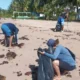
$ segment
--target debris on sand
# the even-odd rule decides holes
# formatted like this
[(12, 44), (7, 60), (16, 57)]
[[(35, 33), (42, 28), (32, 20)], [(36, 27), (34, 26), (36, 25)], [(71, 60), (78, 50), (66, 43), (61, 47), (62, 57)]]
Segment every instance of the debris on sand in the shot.
[(67, 38), (62, 37), (63, 41), (65, 39), (69, 39)]
[(7, 64), (8, 64), (8, 61), (2, 61), (4, 62), (0, 63), (0, 65)]
[(65, 76), (68, 77), (72, 78), (72, 76), (70, 72), (67, 72), (69, 73)]
[(62, 34), (65, 35), (67, 37), (74, 36), (71, 34)]
[(17, 71), (17, 76), (22, 76), (22, 74), (20, 70), (18, 73)]
[(30, 26), (29, 29), (32, 29)]
[(22, 55), (23, 54), (19, 55), (22, 56)]
[(25, 37), (27, 36), (22, 36), (22, 37), (18, 39), (23, 40), (29, 40), (29, 39)]
[(73, 77), (72, 76), (71, 74), (69, 74), (65, 76), (69, 77)]
[(16, 73), (18, 77), (19, 76), (22, 76), (22, 72), (20, 71), (17, 72), (13, 72), (14, 75)]
[(2, 40), (4, 39), (0, 39), (0, 42), (4, 41)]
[(16, 55), (17, 56), (15, 52), (13, 52), (9, 51), (6, 55), (7, 59), (10, 60), (15, 59)]
[(41, 38), (36, 38), (39, 39)]
[(79, 77), (80, 75), (80, 65), (79, 67)]
[(43, 44), (46, 44), (46, 42), (43, 42)]
[(23, 45), (24, 47), (24, 43), (19, 43), (21, 44), (14, 44), (11, 46), (15, 47), (18, 46), (16, 47), (22, 48)]
[(41, 38), (41, 40), (44, 40), (44, 38)]
[(33, 75), (34, 74), (35, 76), (36, 72), (36, 71), (31, 72), (31, 71), (27, 72), (24, 74), (28, 76), (30, 75)]
[(31, 70), (33, 71), (26, 72), (25, 75), (27, 76), (32, 75), (33, 80), (37, 80), (38, 68), (39, 67), (36, 67)]
[(0, 39), (0, 44), (4, 44), (4, 40), (2, 39)]
[(5, 56), (3, 53), (1, 56), (0, 54), (0, 58), (4, 58)]
[(72, 38), (70, 39), (77, 40), (77, 38), (76, 38)]
[(16, 63), (16, 66), (18, 66), (18, 63)]
[(21, 47), (24, 46), (24, 43), (21, 43), (17, 45), (19, 48), (23, 48)]
[(34, 49), (34, 51), (37, 51), (39, 49)]
[(80, 36), (80, 32), (76, 32), (78, 33), (76, 34)]
[(61, 37), (63, 36), (56, 35), (53, 37)]
[(32, 74), (32, 72), (26, 72), (26, 73), (24, 74), (28, 76)]
[(69, 30), (64, 30), (64, 32), (71, 32), (69, 33), (73, 32)]
[(6, 80), (6, 77), (1, 75), (0, 76), (0, 80)]

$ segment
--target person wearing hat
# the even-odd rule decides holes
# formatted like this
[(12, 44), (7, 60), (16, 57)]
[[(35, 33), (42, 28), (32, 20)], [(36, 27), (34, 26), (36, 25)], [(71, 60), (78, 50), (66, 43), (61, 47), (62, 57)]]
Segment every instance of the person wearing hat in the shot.
[[(50, 39), (49, 39), (47, 43), (48, 46), (50, 50), (50, 53), (44, 52), (46, 51), (40, 52), (42, 55), (45, 55), (51, 58), (52, 59), (53, 67), (57, 75), (54, 79), (55, 80), (61, 80), (61, 78), (60, 69), (67, 70), (65, 71), (70, 71), (76, 68), (76, 62), (75, 61), (68, 50), (63, 46), (59, 44), (59, 40), (57, 39), (58, 40)], [(51, 52), (51, 50), (52, 50), (52, 51)]]
[(68, 14), (69, 16), (68, 11), (64, 11), (66, 12), (62, 12), (58, 18), (55, 30), (58, 31), (63, 31), (64, 29), (64, 25), (65, 19), (68, 19)]
[(4, 42), (5, 40), (6, 44), (9, 44), (10, 49), (12, 46), (12, 42), (14, 37), (15, 43), (16, 44), (18, 44), (17, 36), (19, 29), (12, 23), (3, 23), (1, 27), (2, 30), (4, 35)]

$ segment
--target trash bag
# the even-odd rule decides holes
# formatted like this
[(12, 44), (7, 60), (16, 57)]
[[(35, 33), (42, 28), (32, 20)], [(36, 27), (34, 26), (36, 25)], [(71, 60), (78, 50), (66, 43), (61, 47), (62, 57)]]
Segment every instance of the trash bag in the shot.
[[(38, 73), (38, 78), (37, 76), (38, 79), (36, 80), (53, 80), (54, 74), (54, 72), (51, 59), (48, 57), (44, 55), (42, 55), (38, 52), (37, 51), (39, 59), (39, 60), (38, 64), (39, 62)], [(43, 49), (39, 48), (38, 51), (45, 51)]]

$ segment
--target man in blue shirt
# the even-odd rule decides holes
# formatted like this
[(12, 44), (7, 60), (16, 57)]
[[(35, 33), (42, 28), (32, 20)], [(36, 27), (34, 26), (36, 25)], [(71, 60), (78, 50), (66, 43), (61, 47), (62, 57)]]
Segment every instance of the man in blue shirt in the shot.
[[(4, 35), (5, 36), (4, 41), (6, 41), (6, 44), (7, 44), (7, 39), (9, 41), (9, 47), (12, 47), (12, 42), (14, 37), (15, 38), (15, 41), (16, 43), (15, 44), (17, 44), (19, 42), (17, 41), (17, 34), (18, 34), (18, 32), (19, 31), (18, 28), (14, 24), (11, 23), (4, 23), (2, 24), (1, 29), (2, 29)], [(9, 39), (9, 40), (8, 39)]]
[(68, 19), (68, 12), (67, 11), (62, 13), (61, 14), (58, 18), (56, 27), (56, 31), (63, 31), (64, 27), (65, 18), (66, 19)]
[(51, 53), (48, 53), (44, 51), (45, 52), (40, 52), (40, 53), (45, 55), (51, 58), (53, 62), (53, 67), (57, 75), (55, 79), (58, 80), (60, 80), (61, 79), (60, 68), (64, 70), (70, 71), (74, 69), (75, 69), (76, 65), (75, 61), (68, 50), (69, 49), (67, 49), (61, 45), (59, 44), (59, 40), (57, 40), (49, 39), (47, 43), (48, 46), (50, 51), (49, 52)]

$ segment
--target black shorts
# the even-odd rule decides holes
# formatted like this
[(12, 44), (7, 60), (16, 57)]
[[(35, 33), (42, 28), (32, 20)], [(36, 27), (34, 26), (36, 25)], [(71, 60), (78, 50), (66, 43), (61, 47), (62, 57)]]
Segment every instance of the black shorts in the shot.
[(62, 69), (70, 71), (75, 69), (76, 67), (77, 66), (72, 66), (70, 65), (66, 62), (60, 60), (59, 63), (59, 67)]

